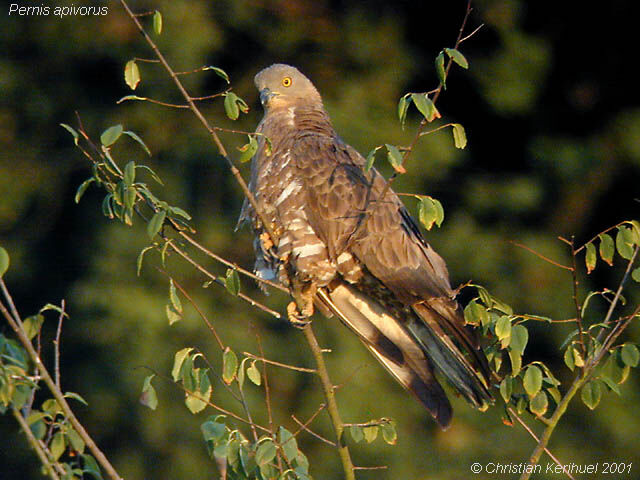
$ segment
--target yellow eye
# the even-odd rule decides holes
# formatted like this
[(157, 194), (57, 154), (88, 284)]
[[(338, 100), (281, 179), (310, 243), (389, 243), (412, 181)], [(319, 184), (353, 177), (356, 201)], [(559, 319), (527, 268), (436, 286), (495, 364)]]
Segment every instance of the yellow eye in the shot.
[(292, 81), (291, 77), (284, 77), (282, 80), (282, 84), (284, 87), (288, 87), (292, 85)]

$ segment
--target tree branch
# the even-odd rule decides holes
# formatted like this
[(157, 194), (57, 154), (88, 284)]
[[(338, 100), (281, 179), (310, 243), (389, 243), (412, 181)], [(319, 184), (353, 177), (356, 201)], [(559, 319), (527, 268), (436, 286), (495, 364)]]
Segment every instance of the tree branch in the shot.
[(64, 414), (70, 422), (73, 427), (83, 440), (95, 458), (112, 480), (122, 480), (120, 476), (77, 418), (69, 405), (60, 389), (59, 389), (32, 345), (23, 328), (22, 323), (4, 282), (0, 276), (0, 287), (11, 308), (14, 313), (14, 317), (9, 313), (2, 303), (0, 303), (0, 310), (24, 347), (28, 353), (30, 358), (38, 369), (42, 378), (50, 391), (60, 406)]
[(302, 330), (316, 362), (317, 370), (317, 374), (321, 382), (325, 397), (327, 401), (327, 408), (331, 422), (333, 426), (336, 437), (337, 448), (340, 456), (346, 480), (355, 480), (354, 468), (348, 447), (343, 442), (343, 425), (335, 398), (334, 386), (331, 381), (324, 361), (322, 349), (320, 347), (310, 324), (308, 324)]

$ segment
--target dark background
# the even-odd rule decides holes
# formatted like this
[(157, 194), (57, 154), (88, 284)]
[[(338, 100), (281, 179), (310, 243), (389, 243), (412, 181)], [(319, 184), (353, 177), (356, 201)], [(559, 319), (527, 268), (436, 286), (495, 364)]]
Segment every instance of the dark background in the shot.
[[(150, 51), (118, 2), (89, 2), (109, 7), (102, 17), (9, 16), (7, 3), (0, 13), (0, 242), (11, 254), (12, 266), (5, 279), (23, 316), (36, 313), (43, 304), (66, 301), (71, 320), (65, 321), (62, 344), (62, 390), (79, 392), (91, 405), (75, 408), (83, 423), (125, 478), (215, 478), (215, 466), (208, 460), (198, 426), (208, 414), (190, 415), (182, 403), (183, 394), (168, 381), (156, 380), (160, 403), (155, 413), (137, 403), (146, 367), (168, 376), (176, 350), (196, 345), (218, 366), (220, 353), (192, 307), (187, 306), (184, 320), (170, 327), (163, 312), (168, 290), (166, 278), (153, 267), (160, 261), (152, 255), (136, 278), (136, 256), (148, 241), (142, 221), (130, 228), (110, 221), (100, 213), (101, 192), (92, 186), (78, 206), (72, 201), (77, 187), (90, 173), (90, 166), (58, 123), (76, 124), (75, 110), (95, 140), (109, 126), (120, 123), (141, 136), (154, 154), (150, 159), (131, 140), (122, 139), (113, 151), (121, 165), (131, 159), (151, 165), (167, 186), (154, 188), (157, 195), (192, 213), (201, 243), (227, 258), (250, 268), (253, 255), (248, 231), (232, 232), (242, 201), (241, 192), (198, 121), (190, 113), (144, 102), (114, 103), (130, 92), (123, 79), (124, 64), (134, 57), (151, 58)], [(422, 138), (396, 190), (433, 195), (445, 205), (445, 224), (426, 236), (447, 261), (454, 286), (472, 279), (520, 311), (561, 319), (573, 317), (570, 275), (512, 244), (520, 242), (563, 264), (571, 261), (559, 235), (583, 243), (607, 227), (639, 214), (640, 114), (637, 92), (637, 19), (634, 2), (615, 0), (588, 7), (585, 3), (505, 0), (477, 0), (468, 28), (486, 25), (460, 48), (470, 63), (469, 71), (454, 67), (438, 106), (444, 121), (464, 124), (470, 144), (463, 151), (454, 148), (449, 129)], [(316, 83), (339, 133), (364, 154), (381, 143), (409, 144), (419, 119), (413, 108), (403, 131), (397, 121), (396, 104), (403, 93), (432, 90), (437, 84), (433, 61), (441, 48), (453, 46), (467, 2), (193, 1), (130, 2), (134, 11), (161, 10), (165, 29), (156, 42), (177, 71), (213, 64), (229, 72), (235, 92), (248, 102), (252, 110), (235, 123), (225, 117), (221, 99), (202, 105), (208, 119), (217, 126), (252, 131), (262, 115), (252, 77), (271, 62), (295, 64)], [(396, 419), (400, 441), (392, 448), (378, 441), (352, 448), (358, 465), (389, 465), (389, 470), (359, 473), (359, 478), (459, 478), (468, 476), (471, 462), (519, 463), (526, 461), (535, 443), (522, 428), (502, 425), (500, 405), (482, 415), (454, 399), (456, 414), (451, 430), (442, 433), (419, 405), (389, 378), (352, 335), (334, 320), (315, 320), (321, 343), (334, 351), (328, 358), (335, 383), (347, 382), (338, 395), (346, 423), (387, 416)], [(594, 413), (575, 399), (549, 447), (565, 463), (639, 462), (635, 406), (640, 399), (640, 385), (634, 371), (619, 397), (609, 392)], [(214, 288), (202, 289), (203, 277), (173, 258), (167, 266), (193, 295), (234, 350), (258, 352), (256, 336), (260, 335), (267, 358), (311, 367), (313, 363), (300, 333)], [(322, 400), (314, 378), (273, 368), (270, 372), (276, 421), (294, 429), (290, 414), (305, 420)], [(39, 478), (37, 463), (11, 416), (0, 417), (0, 479)], [(525, 360), (542, 359), (552, 366), (562, 381), (571, 381), (558, 347), (573, 326), (533, 325)], [(159, 65), (139, 63), (142, 81), (135, 94), (169, 102), (181, 102), (177, 91)], [(340, 478), (335, 452), (308, 435), (299, 441), (310, 459), (314, 478)], [(582, 291), (616, 287), (622, 271), (602, 265), (587, 278), (580, 278)], [(212, 71), (182, 77), (194, 96), (222, 91), (224, 84)], [(282, 312), (286, 299), (278, 294), (265, 297), (246, 279), (242, 289)], [(56, 317), (51, 314), (44, 326), (45, 358), (51, 360)], [(248, 387), (255, 411), (263, 410), (262, 389)], [(230, 152), (247, 140), (241, 135), (222, 135)], [(640, 292), (631, 284), (626, 300), (637, 305)], [(330, 427), (322, 418), (313, 427), (330, 436)], [(219, 388), (213, 400), (234, 405)], [(21, 2), (26, 5), (71, 5), (62, 2)], [(225, 268), (203, 259), (213, 271), (224, 274)], [(634, 324), (627, 337), (636, 340), (640, 332)], [(594, 310), (593, 319), (607, 307), (601, 301)]]

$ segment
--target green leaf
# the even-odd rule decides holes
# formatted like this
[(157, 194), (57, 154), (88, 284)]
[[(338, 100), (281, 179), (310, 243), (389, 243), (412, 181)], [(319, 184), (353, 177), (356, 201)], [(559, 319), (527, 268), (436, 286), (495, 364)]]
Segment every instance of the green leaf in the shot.
[(258, 386), (262, 385), (261, 384), (261, 375), (259, 370), (256, 366), (256, 361), (253, 361), (249, 368), (247, 369), (246, 373), (251, 382)]
[(123, 132), (123, 127), (120, 123), (119, 125), (112, 126), (107, 129), (102, 133), (100, 137), (101, 143), (104, 147), (108, 147), (112, 145), (116, 142)]
[(371, 150), (367, 156), (365, 166), (365, 171), (370, 171), (374, 164), (375, 158), (375, 156), (380, 147), (377, 147), (372, 150)]
[(520, 324), (513, 326), (511, 330), (511, 340), (509, 345), (511, 349), (515, 350), (522, 355), (525, 349), (528, 342), (529, 335), (528, 330), (524, 325)]
[(507, 375), (500, 384), (499, 390), (502, 397), (506, 404), (509, 402), (513, 391), (513, 377)]
[(192, 414), (196, 414), (202, 411), (207, 405), (207, 401), (202, 399), (202, 394), (198, 393), (193, 394), (187, 394), (185, 400), (185, 404), (189, 410)]
[(457, 49), (445, 48), (444, 50), (447, 54), (453, 61), (455, 63), (465, 69), (469, 68), (468, 62), (462, 53), (460, 53)]
[(201, 430), (205, 441), (212, 441), (216, 443), (221, 440), (224, 436), (226, 432), (226, 425), (217, 421), (209, 419), (201, 425)]
[(586, 246), (585, 262), (587, 270), (587, 274), (591, 273), (595, 268), (597, 262), (596, 249), (593, 243), (588, 243)]
[(441, 204), (438, 200), (431, 197), (426, 196), (420, 198), (418, 213), (419, 219), (425, 229), (430, 230), (435, 223), (439, 228), (444, 220), (444, 211)]
[(401, 153), (397, 147), (393, 145), (389, 144), (385, 144), (387, 151), (387, 158), (389, 162), (395, 171), (401, 174), (406, 173), (406, 169), (403, 166), (403, 157)]
[(299, 451), (296, 439), (291, 432), (289, 432), (285, 427), (279, 426), (279, 442), (282, 448), (285, 457), (290, 463), (294, 461), (298, 456)]
[(101, 207), (103, 215), (104, 215), (110, 219), (114, 219), (114, 214), (112, 206), (113, 194), (109, 193), (104, 198)]
[(542, 371), (538, 367), (534, 365), (530, 365), (525, 372), (523, 379), (523, 385), (526, 392), (531, 399), (540, 391), (542, 384), (542, 377), (543, 379)]
[(61, 457), (64, 452), (66, 448), (65, 439), (64, 434), (59, 430), (53, 437), (50, 446), (50, 452), (52, 457), (55, 462)]
[(473, 325), (483, 325), (487, 323), (489, 318), (488, 313), (485, 307), (481, 305), (474, 299), (465, 307), (464, 311), (464, 315), (465, 323)]
[(66, 433), (70, 446), (74, 451), (79, 453), (83, 453), (85, 448), (85, 443), (81, 436), (71, 427)]
[(364, 432), (362, 427), (358, 425), (353, 425), (349, 427), (349, 428), (352, 439), (357, 443), (361, 442), (364, 438)]
[(611, 236), (605, 233), (599, 235), (600, 242), (599, 249), (600, 255), (603, 261), (610, 265), (613, 265), (614, 248), (614, 244), (613, 240)]
[(400, 98), (398, 105), (398, 116), (402, 127), (404, 127), (405, 122), (408, 109), (411, 102), (411, 96), (405, 95)]
[(233, 92), (229, 92), (225, 94), (224, 105), (225, 111), (227, 116), (232, 120), (236, 120), (239, 116), (240, 110), (239, 111), (238, 101), (239, 97)]
[(551, 388), (547, 388), (547, 393), (551, 396), (557, 406), (559, 404), (562, 398), (560, 391), (557, 388), (553, 387), (549, 387)]
[(380, 429), (382, 433), (383, 438), (386, 443), (391, 445), (395, 445), (397, 441), (397, 434), (395, 424), (392, 420), (388, 420), (383, 422), (380, 426)]
[(573, 352), (574, 362), (577, 367), (583, 367), (584, 365), (584, 360), (582, 355), (580, 351), (574, 346), (573, 348)]
[(537, 416), (541, 416), (545, 414), (547, 410), (548, 406), (548, 397), (544, 391), (539, 391), (531, 400), (529, 406), (530, 411)]
[(604, 374), (600, 373), (602, 374), (598, 378), (603, 381), (609, 390), (613, 391), (614, 392), (619, 396), (621, 395), (621, 391), (620, 388), (616, 382), (608, 376)]
[(212, 385), (208, 373), (209, 369), (203, 369), (199, 371), (198, 390), (202, 399), (208, 402), (210, 398), (212, 391)]
[(226, 273), (225, 282), (225, 287), (232, 295), (237, 296), (240, 291), (240, 281), (239, 276), (236, 270), (232, 269), (228, 269)]
[(192, 219), (191, 215), (179, 207), (171, 206), (169, 208), (168, 206), (169, 213), (175, 217), (175, 216), (179, 216), (187, 220), (191, 220)]
[(61, 414), (63, 411), (56, 399), (51, 398), (44, 401), (41, 407), (43, 411), (51, 415), (51, 417), (55, 417), (57, 414)]
[(214, 71), (217, 75), (225, 80), (228, 85), (230, 81), (228, 74), (222, 69), (218, 67), (213, 66), (209, 66), (204, 69), (205, 70), (210, 70)]
[(42, 314), (38, 314), (29, 317), (24, 320), (23, 327), (26, 334), (29, 340), (33, 339), (38, 333), (44, 321), (44, 317)]
[(631, 343), (625, 343), (622, 347), (620, 351), (620, 357), (623, 363), (628, 366), (633, 367), (637, 367), (640, 361), (640, 353), (635, 345)]
[(136, 270), (137, 276), (140, 276), (142, 266), (144, 257), (147, 251), (151, 250), (155, 247), (151, 246), (148, 246), (141, 250), (141, 251), (137, 258), (136, 263)]
[(274, 442), (270, 438), (260, 443), (256, 451), (255, 458), (256, 463), (260, 466), (265, 465), (272, 461), (275, 457), (277, 453), (277, 448)]
[(163, 21), (162, 16), (160, 12), (156, 10), (154, 13), (153, 18), (153, 28), (156, 35), (160, 35), (162, 33)]
[(631, 276), (633, 280), (640, 283), (640, 267), (637, 267), (632, 271)]
[(454, 123), (452, 126), (452, 131), (454, 140), (454, 144), (456, 148), (460, 149), (464, 149), (467, 144), (467, 139), (465, 130), (462, 125), (458, 123)]
[(248, 135), (249, 142), (241, 147), (238, 147), (238, 149), (241, 153), (241, 154), (238, 160), (241, 163), (245, 163), (250, 160), (254, 156), (258, 149), (258, 143), (254, 135)]
[(0, 246), (0, 278), (5, 274), (8, 269), (10, 265), (10, 258), (8, 252), (4, 248)]
[(172, 370), (172, 377), (175, 383), (182, 378), (182, 366), (186, 359), (190, 354), (193, 349), (192, 347), (188, 347), (180, 350), (175, 354), (174, 358), (174, 362)]
[[(135, 133), (131, 131), (123, 131), (122, 133), (128, 136), (134, 140), (143, 147), (144, 151), (150, 156), (151, 156), (151, 152), (142, 139)], [(150, 169), (149, 167), (141, 166), (136, 167), (139, 168), (147, 168), (149, 171)], [(158, 180), (159, 183), (163, 183), (161, 182)]]
[(169, 294), (170, 301), (172, 306), (177, 312), (182, 313), (183, 311), (182, 305), (176, 288), (173, 279), (170, 279)]
[(223, 381), (227, 384), (231, 384), (235, 377), (237, 372), (238, 362), (236, 354), (228, 346), (223, 353), (223, 368), (222, 375)]
[(89, 185), (95, 181), (95, 178), (92, 177), (81, 183), (77, 190), (74, 199), (75, 203), (78, 204), (81, 198), (89, 186)]
[(77, 393), (73, 392), (65, 392), (64, 394), (64, 398), (70, 398), (75, 400), (81, 403), (86, 406), (88, 406), (88, 402), (81, 396)]
[(182, 319), (182, 313), (175, 310), (175, 309), (171, 304), (167, 304), (165, 307), (165, 312), (170, 326)]
[(103, 480), (98, 464), (92, 455), (88, 454), (82, 454), (81, 457), (83, 461), (83, 472), (91, 475), (97, 480)]
[(164, 223), (166, 216), (166, 210), (158, 210), (153, 216), (150, 220), (147, 226), (147, 233), (150, 239), (154, 239), (154, 238), (160, 231)]
[(158, 401), (156, 392), (154, 387), (152, 386), (151, 381), (155, 375), (153, 374), (146, 377), (144, 381), (143, 386), (142, 393), (139, 399), (140, 403), (154, 411), (157, 407)]
[(564, 359), (565, 363), (572, 372), (576, 366), (580, 367), (584, 366), (584, 360), (580, 352), (576, 348), (572, 343), (566, 350), (564, 354)]
[(375, 426), (369, 426), (364, 428), (363, 430), (364, 438), (367, 443), (371, 443), (377, 438), (379, 429), (378, 426), (373, 425)]
[(616, 247), (620, 256), (627, 260), (631, 259), (633, 255), (633, 245), (632, 232), (629, 228), (622, 226), (618, 227), (618, 232), (616, 236)]
[(131, 90), (135, 90), (141, 79), (139, 69), (135, 60), (129, 60), (126, 64), (124, 72), (124, 76), (125, 82)]
[(435, 66), (437, 75), (440, 82), (446, 91), (446, 81), (445, 60), (444, 53), (442, 50), (438, 55), (435, 60)]
[(79, 133), (69, 125), (62, 123), (58, 124), (61, 126), (69, 132), (74, 137), (74, 141), (75, 145), (78, 145), (79, 139)]
[(442, 118), (440, 114), (432, 100), (424, 93), (413, 93), (411, 97), (416, 107), (429, 123), (438, 118)]
[(632, 235), (631, 235), (633, 242), (634, 245), (640, 245), (640, 222), (636, 220), (630, 220), (632, 221), (627, 221), (626, 223), (631, 225), (631, 227)]
[(521, 354), (519, 352), (512, 349), (509, 349), (508, 353), (509, 355), (511, 366), (512, 376), (517, 376), (521, 370), (522, 360)]
[(594, 410), (600, 402), (601, 398), (601, 389), (600, 384), (597, 380), (593, 380), (586, 383), (582, 388), (581, 393), (581, 397), (583, 402), (589, 409)]
[(135, 181), (135, 163), (134, 161), (130, 161), (125, 165), (124, 170), (123, 180), (126, 187), (130, 187)]
[(140, 101), (144, 101), (148, 100), (148, 98), (135, 95), (127, 95), (121, 98), (115, 103), (119, 104), (125, 101), (135, 100)]
[(511, 322), (509, 317), (503, 314), (497, 321), (495, 325), (495, 333), (499, 340), (502, 340), (511, 336)]

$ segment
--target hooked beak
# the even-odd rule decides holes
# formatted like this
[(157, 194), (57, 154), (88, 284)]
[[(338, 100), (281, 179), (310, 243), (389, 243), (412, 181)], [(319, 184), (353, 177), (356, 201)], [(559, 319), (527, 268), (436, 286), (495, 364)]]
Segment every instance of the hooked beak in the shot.
[(260, 98), (261, 104), (265, 107), (271, 98), (277, 96), (277, 93), (271, 91), (269, 88), (266, 87), (261, 90), (260, 91)]

